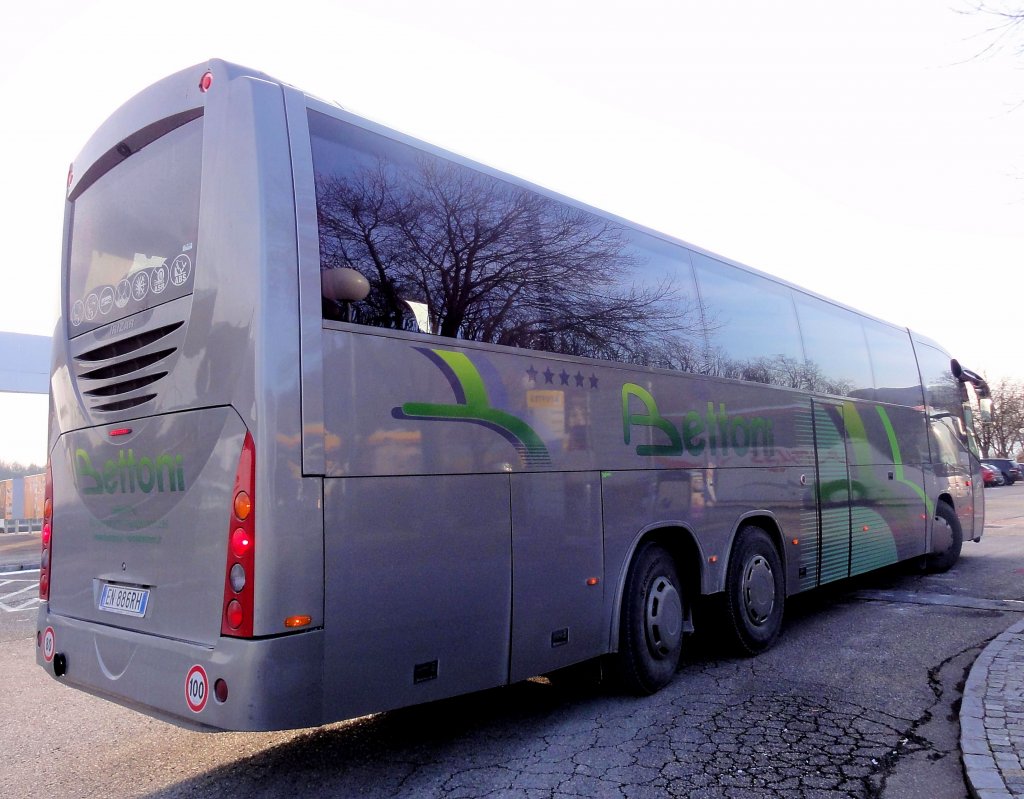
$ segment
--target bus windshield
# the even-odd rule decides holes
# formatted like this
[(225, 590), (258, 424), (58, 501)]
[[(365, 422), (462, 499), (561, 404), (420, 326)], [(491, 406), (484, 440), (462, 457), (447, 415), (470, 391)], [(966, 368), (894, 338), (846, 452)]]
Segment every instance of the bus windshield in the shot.
[(131, 155), (104, 174), (74, 201), (68, 284), (68, 335), (73, 337), (191, 292), (199, 215), (199, 196), (201, 165), (202, 121), (201, 117), (175, 129)]

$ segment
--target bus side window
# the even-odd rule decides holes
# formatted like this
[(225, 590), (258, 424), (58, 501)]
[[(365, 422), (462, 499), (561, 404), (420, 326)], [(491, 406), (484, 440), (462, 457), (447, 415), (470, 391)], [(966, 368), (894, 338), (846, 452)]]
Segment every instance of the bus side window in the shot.
[(454, 338), (646, 365), (688, 368), (703, 348), (703, 333), (691, 269), (678, 248), (530, 188), (311, 110), (309, 119), (315, 180), (321, 273), (352, 269), (366, 280), (370, 290), (361, 300), (341, 302), (327, 294), (322, 307), (325, 318)]
[(881, 402), (916, 407), (922, 405), (923, 389), (908, 331), (868, 319), (862, 319), (868, 345), (875, 388), (875, 399)]
[(868, 352), (860, 316), (830, 303), (795, 291), (795, 300), (807, 362), (808, 373), (813, 383), (805, 388), (832, 394), (862, 398), (874, 398), (874, 384)]
[(805, 381), (804, 356), (790, 288), (695, 252), (692, 255), (708, 338), (707, 374), (795, 388), (802, 388)]

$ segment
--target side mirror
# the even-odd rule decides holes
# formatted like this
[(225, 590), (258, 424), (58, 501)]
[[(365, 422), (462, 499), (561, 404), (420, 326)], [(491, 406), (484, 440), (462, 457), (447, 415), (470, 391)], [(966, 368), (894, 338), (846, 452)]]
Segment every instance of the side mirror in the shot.
[[(979, 374), (969, 369), (963, 367), (956, 359), (952, 359), (950, 366), (951, 372), (955, 379), (962, 383), (969, 383), (974, 386), (980, 398), (986, 398), (990, 397), (990, 390), (986, 380)], [(988, 409), (991, 410), (991, 402)]]

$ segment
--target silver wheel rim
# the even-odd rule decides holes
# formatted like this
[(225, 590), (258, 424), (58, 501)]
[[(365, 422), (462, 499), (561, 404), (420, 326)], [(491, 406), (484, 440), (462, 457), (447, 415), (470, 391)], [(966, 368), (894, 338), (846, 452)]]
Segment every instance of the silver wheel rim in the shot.
[(646, 598), (644, 620), (646, 642), (651, 653), (658, 659), (663, 659), (676, 650), (682, 634), (683, 612), (681, 599), (677, 590), (671, 580), (664, 576), (659, 576), (652, 581), (650, 590)]
[(761, 555), (756, 555), (747, 562), (743, 572), (742, 587), (743, 604), (748, 618), (756, 626), (762, 625), (770, 618), (775, 602), (775, 583), (773, 571), (771, 565), (767, 559)]

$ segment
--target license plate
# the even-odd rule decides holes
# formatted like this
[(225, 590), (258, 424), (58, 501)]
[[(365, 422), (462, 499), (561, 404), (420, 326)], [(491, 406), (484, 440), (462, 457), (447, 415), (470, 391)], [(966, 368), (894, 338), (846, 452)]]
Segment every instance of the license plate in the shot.
[(104, 584), (100, 595), (99, 606), (100, 610), (137, 617), (143, 617), (146, 612), (150, 591), (146, 589), (110, 584)]

